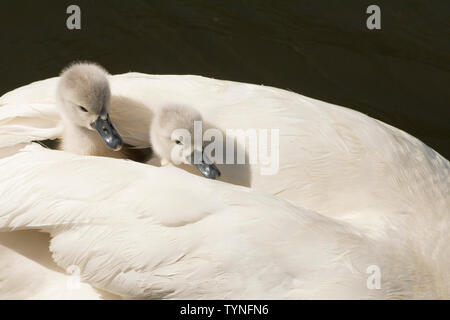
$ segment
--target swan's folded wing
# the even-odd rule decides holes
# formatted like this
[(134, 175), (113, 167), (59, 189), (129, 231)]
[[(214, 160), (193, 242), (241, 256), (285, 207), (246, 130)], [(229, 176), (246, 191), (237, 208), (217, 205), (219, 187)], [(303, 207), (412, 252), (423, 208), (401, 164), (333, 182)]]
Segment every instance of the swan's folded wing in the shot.
[(365, 269), (370, 263), (386, 264), (386, 256), (378, 254), (382, 247), (376, 248), (370, 242), (349, 226), (321, 216), (266, 194), (194, 176), (174, 168), (156, 168), (123, 160), (95, 157), (84, 157), (45, 149), (35, 144), (18, 153), (0, 160), (0, 175), (3, 182), (0, 186), (0, 230), (6, 232), (16, 229), (40, 229), (52, 234), (51, 248), (55, 261), (65, 269), (74, 266), (80, 269), (83, 280), (97, 287), (125, 297), (143, 298), (234, 298), (368, 297), (381, 293), (367, 290)]
[(36, 231), (21, 231), (0, 233), (0, 300), (15, 299), (19, 300), (28, 299), (99, 299), (103, 297), (112, 299), (117, 298), (111, 295), (106, 295), (88, 284), (77, 281), (77, 274), (65, 274), (64, 270), (55, 265), (48, 249), (49, 243), (49, 239), (48, 235)]
[[(221, 165), (222, 179), (229, 182), (248, 186), (271, 193), (296, 204), (312, 208), (322, 214), (335, 217), (342, 217), (366, 211), (382, 212), (387, 216), (397, 216), (400, 211), (419, 216), (446, 215), (449, 201), (448, 161), (418, 140), (402, 131), (387, 125), (356, 111), (313, 99), (291, 92), (275, 88), (187, 75), (150, 75), (135, 73), (110, 76), (113, 95), (111, 115), (126, 143), (139, 147), (148, 147), (148, 130), (152, 112), (162, 106), (173, 104), (189, 105), (199, 110), (208, 124), (221, 129), (279, 129), (279, 148), (274, 147), (268, 159), (273, 168), (279, 169), (277, 175), (262, 175), (262, 169), (269, 167), (260, 161), (256, 164), (247, 166)], [(57, 78), (35, 83), (15, 90), (0, 98), (0, 110), (9, 105), (34, 104), (53, 105)], [(2, 138), (6, 145), (20, 140), (10, 134)], [(35, 127), (31, 127), (35, 139), (44, 134)], [(371, 214), (376, 223), (382, 223), (384, 218)], [(15, 119), (14, 123), (21, 123), (23, 119)], [(360, 218), (366, 222), (367, 213)], [(51, 131), (46, 138), (53, 136)]]
[(0, 148), (11, 146), (16, 144), (30, 142), (34, 140), (39, 140), (54, 139), (61, 136), (62, 129), (59, 125), (59, 116), (53, 104), (39, 104), (28, 103), (24, 104), (7, 104), (0, 106)]
[(0, 148), (14, 145), (15, 144), (29, 142), (35, 140), (53, 139), (61, 136), (62, 128), (58, 126), (59, 122), (59, 115), (55, 107), (55, 95), (58, 78), (52, 78), (45, 80), (36, 82), (19, 88), (7, 93), (0, 97)]

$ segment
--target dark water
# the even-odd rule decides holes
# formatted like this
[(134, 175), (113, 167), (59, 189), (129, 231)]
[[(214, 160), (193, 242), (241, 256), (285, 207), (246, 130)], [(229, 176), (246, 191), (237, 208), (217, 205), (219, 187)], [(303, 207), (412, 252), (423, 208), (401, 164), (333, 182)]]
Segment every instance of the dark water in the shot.
[[(57, 75), (62, 67), (73, 60), (84, 59), (100, 62), (112, 73), (132, 71), (161, 74), (196, 74), (223, 79), (269, 85), (291, 90), (315, 98), (356, 109), (406, 131), (422, 140), (448, 159), (450, 155), (450, 0), (410, 0), (368, 1), (364, 0), (328, 1), (315, 0), (277, 1), (131, 1), (2, 1), (0, 5), (0, 94), (30, 82)], [(66, 27), (66, 7), (71, 4), (78, 4), (82, 11), (82, 30), (69, 32)], [(372, 3), (381, 6), (382, 30), (370, 31), (366, 28), (366, 7)]]

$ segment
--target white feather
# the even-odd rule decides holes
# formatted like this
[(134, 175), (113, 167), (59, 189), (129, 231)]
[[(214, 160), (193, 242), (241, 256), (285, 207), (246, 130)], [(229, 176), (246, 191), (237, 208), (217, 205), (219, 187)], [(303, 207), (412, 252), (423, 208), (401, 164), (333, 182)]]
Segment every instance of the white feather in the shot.
[[(56, 137), (58, 121), (53, 98), (57, 79), (51, 79), (18, 89), (0, 98), (0, 154), (3, 158), (0, 162), (0, 227), (5, 233), (15, 229), (38, 229), (51, 233), (53, 257), (60, 267), (80, 266), (84, 282), (124, 297), (151, 298), (448, 298), (450, 281), (448, 239), (450, 192), (447, 160), (410, 135), (357, 112), (278, 89), (190, 76), (153, 76), (138, 74), (111, 76), (111, 87), (117, 103), (113, 103), (111, 115), (125, 141), (135, 145), (148, 145), (148, 124), (136, 121), (135, 106), (151, 111), (171, 103), (194, 106), (210, 124), (221, 128), (280, 128), (280, 172), (273, 176), (261, 176), (258, 165), (220, 168), (225, 181), (250, 187), (254, 190), (192, 176), (176, 168), (157, 168), (121, 160), (72, 155), (31, 145), (18, 152), (30, 140)], [(368, 265), (380, 266), (383, 278), (381, 290), (369, 290), (366, 285)], [(119, 107), (130, 112), (131, 117), (117, 111)]]

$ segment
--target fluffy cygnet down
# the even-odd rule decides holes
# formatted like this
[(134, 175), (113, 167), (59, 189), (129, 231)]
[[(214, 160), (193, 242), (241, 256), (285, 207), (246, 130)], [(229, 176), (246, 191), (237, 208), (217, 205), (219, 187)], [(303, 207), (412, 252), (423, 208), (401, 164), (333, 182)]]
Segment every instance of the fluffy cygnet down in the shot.
[(194, 109), (184, 106), (170, 106), (157, 110), (151, 125), (150, 140), (152, 148), (140, 149), (123, 143), (123, 140), (111, 121), (108, 112), (111, 101), (111, 95), (107, 71), (99, 65), (92, 63), (76, 63), (63, 70), (57, 89), (57, 102), (64, 129), (60, 149), (77, 154), (112, 157), (132, 160), (142, 162), (147, 162), (154, 151), (162, 160), (162, 164), (173, 163), (191, 163), (206, 177), (214, 179), (218, 177), (220, 173), (216, 166), (203, 156), (202, 146), (194, 146), (194, 141), (190, 142), (182, 136), (177, 136), (181, 129), (194, 137), (194, 121), (202, 121), (201, 115)]

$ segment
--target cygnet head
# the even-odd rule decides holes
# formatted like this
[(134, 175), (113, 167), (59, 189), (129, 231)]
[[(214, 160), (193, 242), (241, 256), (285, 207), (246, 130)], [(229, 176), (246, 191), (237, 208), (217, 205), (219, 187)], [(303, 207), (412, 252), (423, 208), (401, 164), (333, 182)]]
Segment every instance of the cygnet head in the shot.
[(197, 141), (194, 139), (195, 135), (195, 129), (200, 130), (202, 127), (202, 118), (200, 114), (197, 110), (186, 106), (173, 105), (164, 107), (156, 111), (151, 128), (151, 142), (153, 151), (163, 160), (177, 164), (181, 163), (192, 164), (207, 178), (215, 179), (220, 176), (220, 172), (217, 168), (203, 153), (202, 141)]
[(107, 71), (100, 66), (92, 63), (76, 63), (63, 70), (58, 86), (57, 95), (59, 102), (59, 111), (66, 124), (74, 125), (88, 130), (97, 131), (107, 146), (116, 151), (121, 149), (123, 143), (121, 138), (112, 124), (108, 113), (111, 96)]

